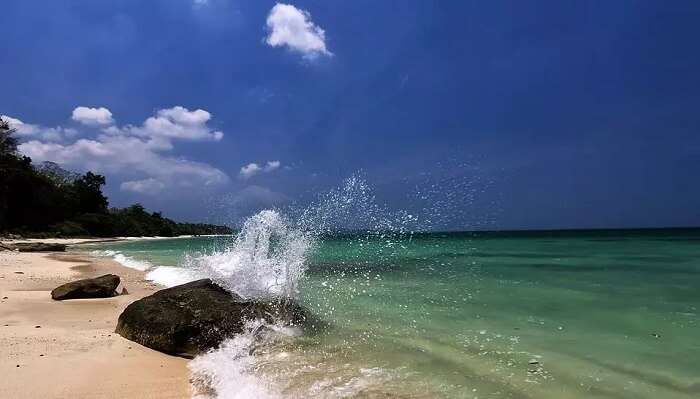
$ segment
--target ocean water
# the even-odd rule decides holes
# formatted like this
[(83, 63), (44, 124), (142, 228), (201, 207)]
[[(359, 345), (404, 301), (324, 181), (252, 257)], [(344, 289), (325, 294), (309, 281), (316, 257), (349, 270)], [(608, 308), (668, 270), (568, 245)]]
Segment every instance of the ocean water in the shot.
[(251, 221), (239, 236), (136, 241), (84, 246), (84, 250), (115, 258), (129, 266), (148, 270), (149, 278), (168, 286), (204, 276), (213, 277), (223, 285), (249, 296), (293, 295), (324, 322), (304, 331), (273, 326), (263, 339), (247, 333), (228, 341), (221, 349), (197, 358), (189, 364), (194, 377), (202, 397), (235, 398), (609, 398), (700, 398), (700, 230), (656, 230), (505, 233), (363, 234), (325, 234), (309, 237), (285, 225), (274, 211)]

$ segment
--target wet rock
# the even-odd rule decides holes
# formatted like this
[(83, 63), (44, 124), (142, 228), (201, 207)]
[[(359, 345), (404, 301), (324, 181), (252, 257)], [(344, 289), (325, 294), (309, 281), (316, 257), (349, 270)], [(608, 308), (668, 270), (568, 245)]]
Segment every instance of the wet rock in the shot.
[(265, 301), (244, 299), (237, 295), (229, 292), (214, 283), (209, 279), (203, 279), (159, 291), (149, 296), (131, 303), (119, 317), (116, 332), (128, 339), (164, 353), (186, 357), (192, 357), (209, 349), (217, 347), (224, 340), (242, 332), (246, 321), (256, 319), (263, 319), (269, 322), (278, 322), (289, 325), (303, 326), (311, 320), (308, 311), (294, 302), (277, 300)]
[(97, 298), (105, 298), (117, 295), (116, 289), (120, 281), (120, 277), (112, 274), (108, 274), (99, 277), (88, 279), (79, 280), (62, 285), (54, 289), (51, 293), (52, 298), (55, 300)]

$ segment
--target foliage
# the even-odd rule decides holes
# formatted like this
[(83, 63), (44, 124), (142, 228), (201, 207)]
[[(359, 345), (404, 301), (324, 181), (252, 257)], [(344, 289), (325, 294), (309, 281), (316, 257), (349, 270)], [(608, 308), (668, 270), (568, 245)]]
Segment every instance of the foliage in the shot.
[(139, 203), (123, 209), (108, 208), (108, 200), (101, 191), (106, 182), (105, 177), (91, 172), (82, 175), (67, 171), (54, 163), (45, 163), (35, 168), (30, 159), (17, 153), (17, 140), (8, 123), (0, 118), (0, 232), (7, 231), (29, 235), (37, 235), (80, 236), (112, 237), (117, 236), (167, 236), (213, 234), (229, 234), (233, 231), (229, 227), (201, 224), (177, 223), (162, 216), (160, 212), (150, 213)]
[(16, 137), (14, 137), (14, 129), (11, 128), (8, 122), (0, 118), (0, 156), (12, 155), (16, 154), (17, 150), (17, 145), (18, 143)]

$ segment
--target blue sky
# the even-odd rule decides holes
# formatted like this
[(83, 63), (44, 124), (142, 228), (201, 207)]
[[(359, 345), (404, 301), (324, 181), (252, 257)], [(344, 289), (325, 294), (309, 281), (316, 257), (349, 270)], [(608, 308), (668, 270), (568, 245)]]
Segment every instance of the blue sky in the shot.
[(696, 47), (700, 31), (700, 4), (692, 1), (650, 2), (542, 1), (538, 2), (358, 1), (299, 1), (277, 5), (274, 1), (208, 0), (36, 1), (3, 1), (0, 23), (3, 28), (0, 69), (3, 79), (0, 114), (10, 117), (20, 133), (23, 151), (36, 160), (52, 160), (75, 170), (93, 169), (107, 176), (111, 204), (121, 206), (137, 201), (181, 220), (208, 220), (234, 223), (259, 207), (303, 204), (356, 172), (368, 180), (381, 203), (421, 215), (439, 229), (484, 228), (566, 228), (700, 225), (700, 53)]

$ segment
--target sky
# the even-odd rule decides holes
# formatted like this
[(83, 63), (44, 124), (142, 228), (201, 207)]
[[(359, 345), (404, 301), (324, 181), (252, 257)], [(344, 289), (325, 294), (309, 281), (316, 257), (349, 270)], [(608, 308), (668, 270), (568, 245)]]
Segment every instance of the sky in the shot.
[(382, 207), (407, 210), (437, 230), (700, 226), (700, 53), (700, 3), (693, 1), (399, 1), (315, 1), (175, 0), (65, 1), (5, 0), (1, 7), (0, 112), (17, 129), (21, 151), (36, 162), (52, 161), (74, 171), (92, 170), (107, 176), (106, 191), (114, 207), (139, 202), (174, 219), (236, 224), (260, 208), (302, 206), (354, 175), (366, 180)]

